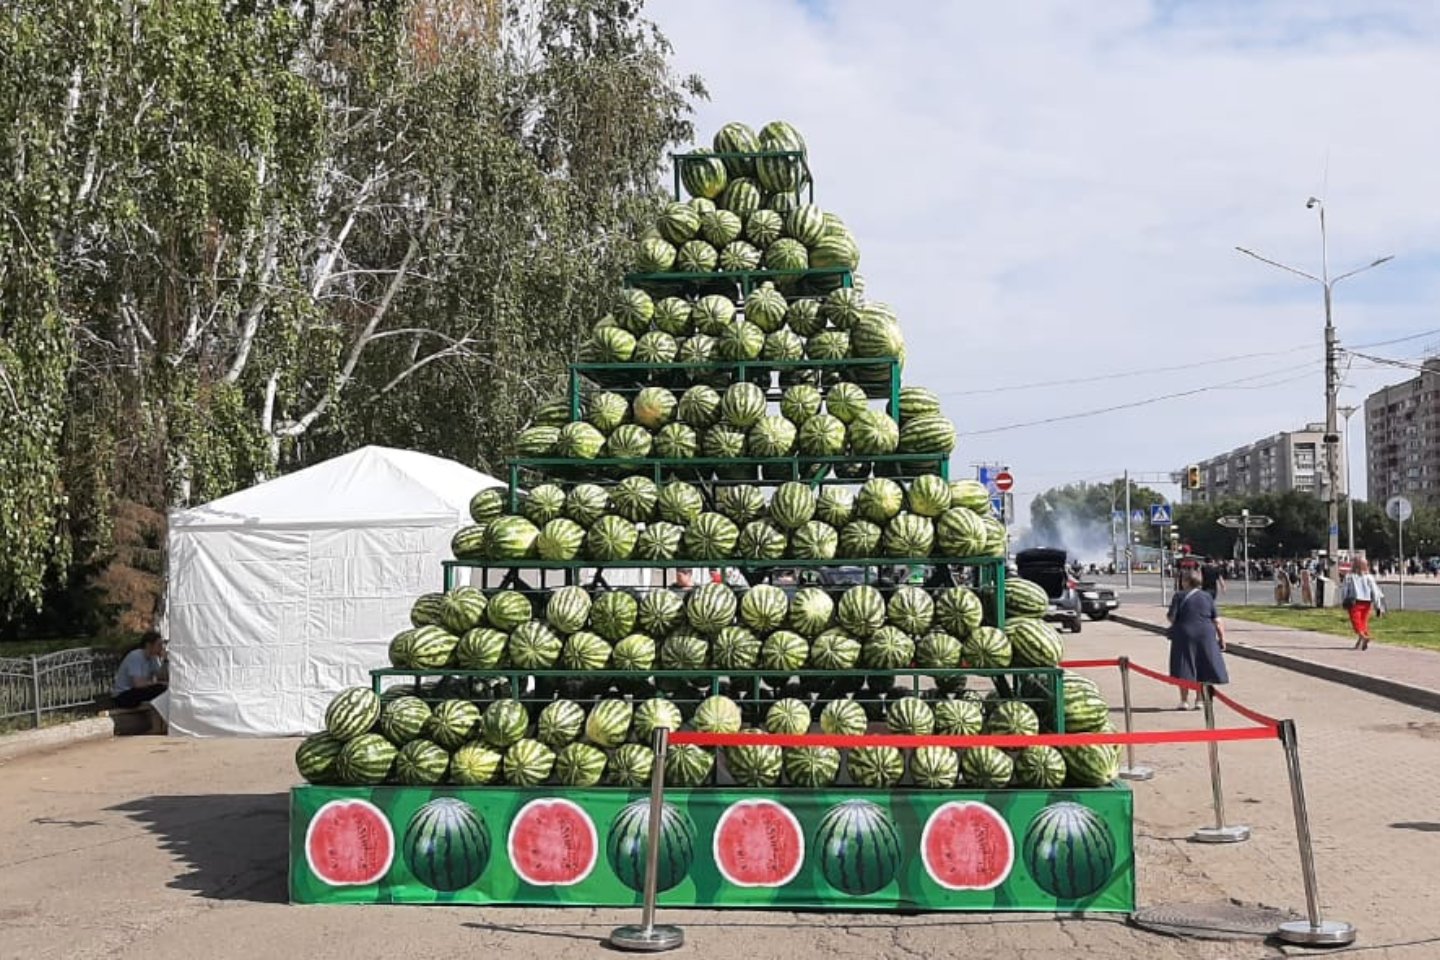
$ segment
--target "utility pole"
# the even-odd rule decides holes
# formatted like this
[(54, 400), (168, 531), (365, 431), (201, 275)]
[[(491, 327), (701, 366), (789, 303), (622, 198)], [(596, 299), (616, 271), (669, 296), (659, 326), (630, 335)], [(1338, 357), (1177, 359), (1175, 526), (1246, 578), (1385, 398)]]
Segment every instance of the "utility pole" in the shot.
[(1131, 492), (1128, 468), (1124, 472), (1125, 496), (1125, 547), (1126, 553), (1125, 566), (1126, 588), (1133, 588), (1132, 573), (1134, 544), (1132, 531), (1131, 508)]
[(1350, 418), (1359, 408), (1355, 406), (1343, 406), (1338, 408), (1340, 414), (1344, 416), (1345, 422), (1343, 437), (1343, 443), (1345, 459), (1345, 490), (1347, 513), (1347, 550), (1349, 562), (1353, 565), (1355, 560), (1353, 493), (1351, 486), (1351, 463), (1348, 432)]
[(1324, 316), (1326, 428), (1324, 444), (1328, 460), (1327, 531), (1328, 563), (1337, 563), (1339, 545), (1338, 491), (1339, 485), (1337, 402), (1339, 385), (1338, 356), (1338, 342), (1333, 321), (1333, 289), (1339, 282), (1392, 260), (1393, 255), (1387, 255), (1332, 279), (1328, 272), (1328, 243), (1324, 200), (1312, 196), (1307, 200), (1306, 209), (1318, 209), (1322, 248), (1322, 273), (1320, 277), (1263, 256), (1249, 249), (1237, 246), (1237, 251), (1267, 264), (1320, 284), (1323, 290)]

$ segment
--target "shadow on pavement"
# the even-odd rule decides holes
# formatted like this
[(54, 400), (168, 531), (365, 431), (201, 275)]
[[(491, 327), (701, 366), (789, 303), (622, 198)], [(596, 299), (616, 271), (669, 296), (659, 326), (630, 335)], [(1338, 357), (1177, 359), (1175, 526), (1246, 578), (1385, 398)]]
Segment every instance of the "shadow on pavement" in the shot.
[(1392, 829), (1410, 830), (1420, 832), (1435, 832), (1440, 833), (1440, 822), (1397, 822), (1389, 825)]
[(287, 903), (288, 837), (288, 807), (285, 793), (268, 794), (229, 794), (144, 797), (109, 808), (129, 816), (157, 837), (161, 846), (176, 858), (181, 872), (166, 885), (174, 889), (192, 891), (204, 898), (272, 903)]

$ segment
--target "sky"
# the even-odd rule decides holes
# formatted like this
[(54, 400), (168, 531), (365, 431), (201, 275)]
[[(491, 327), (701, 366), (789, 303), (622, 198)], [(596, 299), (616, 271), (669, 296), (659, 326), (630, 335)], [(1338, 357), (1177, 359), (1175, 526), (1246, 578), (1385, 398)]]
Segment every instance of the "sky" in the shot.
[[(1055, 485), (1132, 474), (1159, 476), (1265, 436), (1324, 419), (1322, 288), (1237, 253), (1238, 244), (1316, 275), (1321, 270), (1320, 225), (1306, 198), (1325, 198), (1332, 276), (1389, 254), (1395, 261), (1336, 285), (1334, 316), (1341, 342), (1371, 354), (1413, 361), (1440, 346), (1440, 125), (1434, 121), (1433, 93), (1440, 89), (1440, 4), (1394, 0), (1032, 0), (1008, 4), (903, 0), (730, 0), (720, 8), (690, 0), (651, 0), (646, 9), (673, 43), (676, 72), (701, 74), (712, 97), (695, 112), (701, 145), (726, 121), (788, 120), (806, 136), (819, 205), (842, 216), (859, 240), (867, 295), (896, 307), (908, 342), (905, 382), (936, 389), (960, 433), (953, 471), (968, 476), (977, 461), (1010, 466), (1025, 526), (1030, 497)], [(1356, 358), (1346, 373), (1340, 403), (1360, 406), (1369, 392), (1412, 374)], [(1363, 496), (1363, 415), (1351, 427), (1352, 485)]]

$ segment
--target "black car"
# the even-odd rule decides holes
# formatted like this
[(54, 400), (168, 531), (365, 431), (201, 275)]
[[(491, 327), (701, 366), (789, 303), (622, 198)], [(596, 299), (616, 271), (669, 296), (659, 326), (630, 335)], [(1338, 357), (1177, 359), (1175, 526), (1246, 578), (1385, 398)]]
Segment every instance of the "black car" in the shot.
[(1034, 548), (1020, 551), (1015, 556), (1016, 569), (1020, 576), (1043, 587), (1050, 599), (1050, 608), (1043, 619), (1061, 624), (1076, 633), (1081, 632), (1082, 618), (1081, 599), (1076, 587), (1078, 582), (1071, 576), (1065, 550), (1049, 548)]
[(1119, 608), (1120, 604), (1115, 592), (1111, 587), (1092, 581), (1079, 581), (1076, 586), (1079, 597), (1082, 612), (1092, 620), (1103, 620), (1113, 611)]

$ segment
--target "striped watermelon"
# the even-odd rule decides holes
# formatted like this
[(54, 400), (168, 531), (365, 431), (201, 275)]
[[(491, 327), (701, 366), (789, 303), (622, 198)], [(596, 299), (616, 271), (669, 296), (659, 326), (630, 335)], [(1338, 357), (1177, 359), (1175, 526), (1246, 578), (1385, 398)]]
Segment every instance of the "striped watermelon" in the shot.
[[(491, 559), (501, 560), (526, 558), (533, 552), (540, 531), (530, 521), (518, 516), (504, 516), (491, 521), (486, 533), (486, 541), (487, 553)], [(596, 445), (596, 451), (604, 440), (596, 431), (596, 436), (600, 438)], [(593, 431), (587, 423), (582, 425)]]
[(848, 234), (826, 234), (810, 248), (810, 265), (816, 268), (842, 268), (855, 271), (860, 261), (860, 253), (854, 239)]
[(705, 669), (709, 660), (709, 645), (703, 637), (691, 631), (680, 629), (673, 633), (662, 642), (659, 652), (659, 664), (662, 669), (696, 670)]
[(906, 512), (900, 512), (886, 525), (882, 541), (882, 549), (886, 556), (904, 558), (921, 558), (929, 556), (932, 550), (935, 536), (933, 523), (927, 518)]
[(619, 590), (608, 590), (592, 598), (590, 618), (591, 628), (604, 639), (613, 643), (619, 641), (634, 629), (638, 615), (638, 601), (629, 593)]
[(691, 318), (692, 308), (688, 301), (680, 297), (668, 297), (655, 302), (653, 321), (657, 329), (673, 337), (681, 337), (689, 335), (693, 330)]
[(349, 741), (364, 734), (374, 726), (380, 715), (382, 706), (379, 696), (367, 687), (351, 687), (342, 691), (329, 703), (325, 716), (325, 727), (327, 732), (341, 740)]
[(1067, 771), (1066, 782), (1069, 786), (1090, 788), (1106, 786), (1118, 778), (1120, 766), (1120, 746), (1112, 744), (1061, 748)]
[(878, 628), (862, 645), (861, 663), (865, 666), (878, 669), (900, 669), (910, 665), (914, 658), (915, 644), (910, 636), (897, 628), (889, 625), (885, 625)]
[(819, 719), (822, 732), (831, 735), (844, 735), (851, 736), (864, 734), (868, 727), (868, 719), (864, 706), (850, 699), (837, 699), (829, 702), (822, 708)]
[(609, 434), (630, 419), (630, 402), (622, 395), (607, 391), (594, 394), (584, 400), (584, 419), (603, 433)]
[(467, 560), (474, 560), (483, 559), (486, 553), (485, 540), (485, 535), (489, 525), (489, 520), (483, 524), (469, 525), (462, 528), (452, 537), (451, 546), (452, 552), (456, 559)]
[(684, 617), (682, 596), (678, 593), (670, 590), (649, 590), (638, 601), (636, 625), (640, 629), (652, 635), (660, 636), (664, 635), (681, 623)]
[[(714, 338), (703, 333), (696, 333), (679, 341), (678, 362), (690, 364), (714, 364)], [(695, 370), (690, 373), (691, 381), (712, 382), (718, 375), (702, 370)]]
[(427, 739), (416, 739), (405, 744), (399, 749), (394, 762), (395, 781), (404, 785), (426, 786), (438, 783), (444, 779), (449, 767), (450, 755), (445, 749)]
[(838, 776), (841, 763), (841, 753), (834, 748), (821, 747), (817, 748), (788, 748), (783, 751), (783, 768), (786, 782), (794, 786), (813, 789), (832, 785)]
[(860, 518), (882, 527), (899, 514), (903, 508), (905, 497), (904, 489), (892, 479), (876, 477), (866, 481), (862, 486), (855, 499), (855, 513)]
[(817, 853), (822, 875), (833, 889), (851, 896), (866, 896), (883, 890), (896, 879), (904, 858), (899, 829), (885, 809), (871, 801), (856, 799), (841, 802), (827, 810), (817, 828), (813, 846)]
[(994, 704), (985, 720), (983, 731), (990, 734), (1005, 735), (1034, 735), (1039, 733), (1040, 723), (1035, 711), (1026, 703), (1016, 700), (1005, 700)]
[(827, 457), (838, 456), (843, 452), (847, 437), (845, 426), (839, 419), (829, 414), (820, 413), (810, 417), (801, 425), (797, 434), (797, 447), (800, 453), (806, 456)]
[(934, 731), (935, 718), (930, 706), (917, 696), (905, 696), (890, 702), (887, 707), (885, 720), (887, 728), (893, 733), (904, 735), (931, 735)]
[(788, 304), (784, 295), (771, 282), (765, 281), (745, 298), (744, 305), (745, 318), (766, 333), (773, 332), (781, 328), (784, 323)]
[(787, 327), (801, 338), (808, 338), (822, 331), (825, 327), (825, 322), (821, 315), (819, 301), (809, 298), (792, 300), (787, 310), (785, 320)]
[(863, 295), (858, 289), (841, 287), (828, 293), (821, 305), (821, 315), (831, 325), (842, 330), (849, 330), (857, 324), (863, 314), (865, 303)]
[(471, 742), (463, 745), (452, 753), (450, 767), (450, 780), (457, 785), (469, 786), (486, 785), (494, 782), (499, 774), (503, 758), (502, 754), (483, 744)]
[(620, 326), (637, 337), (650, 329), (650, 323), (653, 316), (654, 304), (649, 294), (639, 288), (625, 288), (618, 293), (611, 305), (612, 315)]
[(868, 408), (857, 415), (849, 426), (848, 435), (851, 448), (856, 454), (863, 456), (875, 456), (888, 455), (896, 452), (899, 442), (899, 426), (888, 414), (881, 411)]
[(712, 200), (720, 196), (724, 191), (729, 180), (724, 162), (709, 155), (710, 151), (699, 149), (683, 159), (676, 159), (680, 166), (681, 178), (687, 192), (694, 197), (701, 197)]
[(409, 640), (406, 645), (405, 653), (410, 664), (416, 669), (438, 669), (453, 663), (458, 642), (458, 638), (441, 627), (425, 626), (411, 631)]
[(678, 401), (671, 391), (661, 387), (645, 387), (638, 392), (632, 404), (631, 411), (636, 423), (650, 430), (657, 430), (672, 419)]
[(987, 530), (980, 515), (965, 507), (952, 507), (941, 514), (936, 522), (936, 540), (942, 553), (951, 557), (972, 557), (984, 555), (987, 544)]
[(633, 707), (629, 702), (619, 699), (603, 699), (591, 709), (585, 725), (585, 736), (591, 742), (601, 747), (612, 748), (618, 746), (628, 738), (633, 717)]
[(654, 518), (658, 495), (658, 486), (648, 477), (636, 475), (624, 478), (611, 489), (610, 494), (611, 506), (616, 514), (633, 523), (644, 523)]
[(713, 336), (734, 320), (736, 313), (735, 303), (727, 296), (716, 294), (710, 294), (698, 299), (692, 308), (692, 320), (699, 333)]
[(681, 526), (663, 521), (647, 523), (638, 536), (632, 555), (635, 559), (650, 560), (668, 560), (678, 558), (684, 530)]
[(1011, 662), (1013, 653), (1009, 639), (1002, 630), (982, 625), (972, 630), (962, 643), (962, 650), (965, 664), (971, 667), (988, 669), (1008, 667)]
[(766, 712), (764, 726), (767, 733), (797, 735), (807, 733), (812, 725), (813, 719), (809, 705), (804, 701), (794, 698), (784, 698), (773, 703)]
[(663, 239), (673, 244), (680, 244), (695, 237), (700, 229), (700, 214), (687, 204), (682, 202), (670, 202), (665, 205), (656, 221), (656, 228)]
[(1079, 900), (1097, 894), (1109, 882), (1117, 863), (1117, 845), (1111, 830), (1102, 817), (1083, 805), (1062, 800), (1045, 807), (1032, 818), (1025, 831), (1022, 843), (1022, 852), (1028, 871), (1039, 887), (1060, 900)]
[(678, 401), (675, 413), (678, 420), (698, 430), (704, 430), (715, 425), (719, 419), (720, 396), (710, 385), (698, 384), (687, 389)]
[(438, 625), (442, 624), (445, 597), (445, 593), (426, 593), (416, 599), (411, 609), (410, 618), (412, 626), (417, 627), (428, 625)]
[(556, 700), (546, 705), (539, 713), (536, 723), (536, 739), (548, 747), (557, 750), (577, 739), (584, 725), (586, 717), (584, 710), (579, 704), (569, 700)]
[(825, 230), (824, 212), (818, 206), (811, 204), (801, 204), (785, 215), (785, 235), (809, 247), (814, 245), (823, 237)]
[(602, 452), (603, 457), (614, 459), (642, 459), (650, 455), (654, 439), (648, 430), (636, 424), (623, 424), (615, 429), (607, 439)]
[(784, 532), (765, 519), (748, 522), (740, 531), (734, 549), (734, 556), (745, 559), (777, 559), (784, 556), (789, 542)]
[(767, 505), (762, 492), (756, 487), (749, 485), (728, 485), (716, 488), (714, 495), (717, 511), (737, 524), (743, 524), (762, 518), (766, 515)]
[(836, 528), (841, 528), (851, 520), (854, 512), (854, 494), (848, 488), (840, 486), (826, 486), (821, 489), (817, 496), (815, 517)]
[(786, 593), (780, 588), (770, 584), (758, 584), (746, 592), (740, 601), (738, 609), (739, 620), (747, 627), (758, 632), (766, 632), (778, 628), (784, 623), (788, 613), (789, 603)]
[(887, 618), (889, 622), (904, 631), (917, 636), (925, 633), (929, 628), (934, 616), (934, 601), (925, 590), (914, 586), (902, 586), (893, 593), (887, 605)]
[(835, 528), (819, 520), (810, 520), (794, 531), (790, 539), (790, 552), (792, 557), (805, 560), (824, 560), (834, 558), (838, 550), (839, 538)]
[(665, 758), (664, 773), (664, 780), (667, 786), (682, 787), (696, 787), (701, 785), (710, 775), (714, 765), (714, 755), (710, 750), (694, 745), (684, 744), (672, 747)]
[(1066, 778), (1066, 765), (1062, 754), (1055, 748), (1046, 746), (1026, 747), (1015, 755), (1014, 779), (1017, 786), (1031, 789), (1052, 790), (1058, 789), (1063, 785)]
[(761, 418), (749, 431), (746, 445), (749, 455), (757, 457), (775, 458), (786, 457), (793, 451), (797, 433), (795, 425), (782, 416), (768, 415)]
[[(560, 433), (555, 445), (554, 456), (573, 459), (593, 459), (598, 456), (605, 442), (605, 435), (591, 424), (583, 421), (575, 421), (560, 429)], [(504, 518), (498, 518), (495, 523), (501, 522)]]
[(1012, 778), (1014, 765), (1010, 756), (1000, 749), (987, 746), (969, 748), (963, 752), (961, 759), (961, 770), (965, 785), (977, 789), (998, 789), (1007, 786)]
[(739, 532), (734, 523), (720, 513), (701, 513), (687, 528), (682, 538), (682, 545), (687, 557), (699, 560), (720, 560), (729, 558), (735, 549)]
[(835, 611), (835, 603), (829, 594), (821, 588), (807, 587), (796, 591), (791, 598), (788, 622), (791, 629), (805, 637), (815, 637), (828, 628)]
[(949, 789), (954, 787), (958, 779), (960, 770), (958, 753), (953, 749), (939, 746), (927, 746), (914, 749), (910, 758), (910, 771), (916, 786), (929, 789)]
[(939, 700), (933, 707), (935, 722), (935, 733), (942, 735), (975, 735), (981, 733), (984, 719), (982, 706), (979, 702), (967, 699)]
[[(627, 887), (637, 892), (644, 892), (649, 844), (650, 800), (642, 797), (624, 806), (612, 822), (606, 844), (607, 859), (616, 877)], [(697, 829), (688, 815), (670, 803), (663, 802), (661, 808), (656, 881), (656, 891), (662, 892), (679, 885), (688, 875), (693, 864)], [(638, 783), (649, 782), (647, 773)]]
[(822, 412), (823, 396), (815, 386), (803, 383), (788, 387), (783, 393), (780, 405), (781, 414), (788, 420), (797, 425), (802, 426), (809, 420)]
[(771, 243), (765, 250), (762, 261), (766, 270), (781, 271), (801, 271), (810, 268), (809, 253), (803, 244), (786, 236)]
[(619, 516), (612, 515), (599, 518), (587, 533), (585, 544), (586, 555), (590, 558), (599, 561), (623, 560), (630, 557), (634, 549), (638, 535), (635, 525)]
[(562, 668), (569, 670), (599, 670), (607, 668), (610, 663), (612, 651), (610, 644), (597, 634), (582, 630), (573, 633), (565, 639), (560, 655), (559, 663)]
[[(478, 524), (502, 515), (505, 511), (507, 496), (504, 487), (490, 487), (476, 493), (469, 503), (469, 511), (473, 521)], [(564, 420), (568, 421), (568, 414)]]
[(762, 744), (725, 747), (722, 752), (727, 770), (737, 786), (746, 787), (772, 787), (779, 782), (783, 767), (783, 753), (781, 747)]
[(768, 209), (761, 209), (753, 212), (746, 218), (745, 235), (747, 240), (756, 247), (763, 249), (783, 236), (784, 220), (781, 214)]
[[(756, 160), (756, 177), (768, 193), (785, 193), (797, 191), (801, 183), (803, 167), (800, 159), (793, 157), (761, 157)], [(768, 153), (804, 153), (806, 148), (804, 139), (796, 129), (786, 122), (777, 120), (766, 124), (759, 132), (757, 137), (761, 150)]]
[(539, 785), (550, 777), (555, 765), (555, 753), (534, 739), (521, 739), (509, 747), (505, 753), (502, 769), (502, 776), (507, 784), (524, 787)]
[(402, 843), (402, 856), (411, 873), (419, 882), (432, 889), (443, 892), (457, 891), (474, 884), (485, 870), (491, 856), (492, 844), (488, 826), (482, 814), (469, 804), (456, 798), (440, 797), (429, 801), (417, 810), (408, 823)]
[[(804, 358), (805, 342), (803, 338), (788, 329), (781, 329), (766, 335), (765, 342), (760, 354), (761, 359), (767, 361), (797, 361)], [(785, 370), (781, 372), (781, 386), (793, 384), (797, 378), (809, 377), (809, 373)]]
[(976, 480), (965, 479), (950, 482), (953, 506), (967, 509), (986, 516), (991, 512), (990, 501), (991, 494), (985, 485)]
[(926, 633), (916, 644), (916, 665), (923, 668), (938, 669), (954, 669), (959, 667), (962, 656), (962, 646), (960, 641), (950, 634), (937, 630)]
[(751, 178), (737, 178), (730, 181), (719, 200), (719, 206), (744, 220), (760, 208), (763, 198), (762, 193), (758, 185)]
[(362, 733), (351, 739), (347, 740), (334, 761), (334, 771), (340, 782), (349, 785), (377, 785), (384, 782), (389, 776), (397, 754), (397, 748), (378, 733)]
[(1004, 629), (1011, 642), (1014, 664), (1018, 666), (1053, 667), (1059, 665), (1064, 653), (1064, 645), (1061, 636), (1050, 624), (1038, 619), (1008, 620)]
[(773, 632), (762, 641), (759, 658), (759, 666), (764, 669), (780, 671), (787, 673), (803, 668), (809, 657), (809, 644), (804, 637), (795, 632), (781, 629)]
[(853, 520), (841, 528), (838, 553), (843, 557), (858, 559), (878, 556), (883, 533), (879, 526), (864, 520)]
[(661, 519), (668, 522), (682, 525), (692, 523), (705, 508), (705, 501), (699, 490), (693, 485), (684, 481), (672, 480), (662, 485), (659, 491), (656, 508)]
[(655, 730), (662, 727), (672, 732), (680, 729), (683, 724), (683, 719), (679, 708), (670, 700), (660, 697), (654, 697), (639, 703), (634, 709), (632, 723), (635, 737), (642, 742), (648, 744), (653, 738)]
[(927, 415), (918, 417), (903, 424), (899, 431), (898, 451), (902, 453), (923, 454), (949, 454), (954, 450), (956, 443), (956, 432), (954, 424), (947, 418), (939, 415)]
[(1044, 587), (1032, 581), (1017, 577), (1005, 579), (1005, 611), (1007, 618), (1041, 617), (1049, 610), (1049, 599)]
[(512, 631), (521, 624), (533, 618), (534, 613), (530, 599), (522, 592), (506, 589), (492, 595), (486, 609), (486, 619), (493, 628), (506, 632)]
[[(836, 360), (845, 359), (849, 356), (850, 344), (848, 332), (837, 330), (824, 330), (806, 339), (805, 357), (816, 360)], [(834, 410), (829, 411), (834, 415)]]
[[(734, 154), (757, 153), (762, 149), (758, 138), (754, 130), (744, 123), (730, 122), (721, 127), (714, 136), (712, 144), (717, 154)], [(750, 157), (727, 157), (723, 160), (730, 176), (747, 176), (753, 173), (756, 161)]]
[(480, 625), (483, 621), (487, 600), (483, 591), (473, 586), (464, 585), (456, 588), (446, 594), (441, 613), (441, 623), (452, 634), (460, 635)]
[(652, 749), (639, 743), (622, 744), (610, 754), (606, 775), (609, 783), (616, 786), (637, 787), (650, 785), (654, 764), (654, 757)]
[[(529, 427), (521, 431), (516, 438), (516, 453), (522, 457), (544, 457), (552, 455), (560, 434), (560, 427), (542, 425)], [(621, 336), (629, 339), (626, 360), (633, 351), (635, 338), (622, 330), (599, 339), (615, 339)]]
[(535, 541), (536, 552), (541, 559), (553, 561), (575, 560), (584, 544), (585, 528), (568, 517), (561, 517), (547, 523)]
[(716, 634), (712, 647), (712, 659), (716, 668), (731, 670), (753, 669), (758, 665), (761, 642), (749, 628), (738, 626), (725, 626)]
[(846, 765), (851, 777), (857, 786), (872, 789), (887, 789), (898, 783), (905, 775), (904, 756), (898, 748), (886, 746), (852, 748)]
[(678, 249), (674, 267), (675, 271), (686, 273), (707, 273), (715, 270), (718, 265), (718, 251), (711, 245), (701, 240), (689, 240)]
[(860, 642), (839, 629), (833, 628), (821, 632), (812, 642), (810, 653), (810, 666), (816, 669), (844, 671), (853, 669), (859, 661), (862, 648)]
[(769, 507), (770, 519), (783, 529), (793, 530), (803, 525), (813, 517), (816, 505), (816, 496), (809, 484), (792, 481), (781, 485), (772, 496)]
[(899, 419), (902, 424), (922, 416), (937, 415), (941, 413), (940, 397), (934, 391), (927, 388), (906, 385), (899, 390)]
[(477, 706), (469, 700), (457, 699), (447, 699), (436, 705), (424, 732), (426, 737), (448, 750), (456, 749), (472, 736), (481, 721), (481, 714)]
[(613, 665), (616, 669), (633, 672), (652, 669), (656, 656), (656, 644), (652, 638), (643, 634), (630, 634), (615, 644), (612, 654)]
[(455, 662), (460, 668), (468, 670), (489, 670), (498, 667), (504, 658), (508, 644), (508, 634), (490, 627), (479, 627), (462, 635), (455, 649)]
[(306, 737), (297, 749), (295, 755), (296, 768), (304, 780), (313, 784), (325, 784), (339, 781), (338, 774), (335, 770), (336, 761), (346, 742), (327, 732), (320, 732)]
[(907, 507), (912, 513), (929, 518), (940, 517), (951, 506), (951, 494), (948, 482), (937, 475), (927, 474), (914, 479), (906, 494)]
[(532, 488), (524, 497), (520, 504), (521, 514), (537, 527), (542, 527), (551, 520), (562, 515), (565, 499), (565, 493), (559, 486), (552, 484), (543, 484)]
[(410, 651), (415, 631), (413, 629), (401, 631), (391, 641), (388, 648), (388, 658), (391, 666), (401, 669), (413, 668), (413, 663)]
[(846, 381), (831, 386), (826, 395), (826, 409), (829, 414), (848, 426), (869, 408), (865, 391), (859, 385)]
[(695, 430), (687, 425), (678, 423), (670, 423), (661, 428), (654, 436), (654, 453), (656, 457), (672, 459), (685, 459), (695, 457), (699, 450), (699, 437)]
[(738, 430), (747, 430), (758, 422), (766, 414), (766, 398), (763, 390), (755, 384), (747, 382), (739, 382), (730, 385), (723, 395), (720, 406), (720, 418), (726, 425)]
[(379, 719), (378, 731), (398, 747), (420, 737), (432, 715), (431, 709), (423, 700), (413, 696), (400, 696), (384, 704)]
[(530, 620), (516, 628), (511, 634), (507, 648), (511, 665), (522, 670), (541, 670), (553, 668), (558, 660), (562, 646), (562, 639), (543, 620)]
[(586, 787), (598, 785), (603, 778), (607, 761), (606, 753), (596, 747), (585, 743), (573, 742), (565, 745), (556, 751), (553, 773), (557, 783), (569, 787)]
[(743, 230), (743, 219), (735, 213), (724, 209), (705, 213), (701, 217), (700, 233), (704, 240), (716, 248), (721, 249), (738, 240)]
[(871, 636), (884, 625), (886, 612), (885, 603), (877, 588), (866, 584), (860, 584), (848, 588), (837, 605), (836, 618), (839, 625), (852, 635), (863, 640)]
[(731, 624), (736, 616), (738, 604), (732, 589), (723, 583), (706, 583), (694, 589), (691, 593), (686, 605), (686, 616), (691, 626), (703, 635), (712, 636), (722, 628)]
[(529, 715), (523, 704), (514, 699), (500, 699), (491, 702), (486, 708), (478, 724), (478, 730), (485, 743), (500, 749), (508, 748), (523, 739), (529, 727)]

